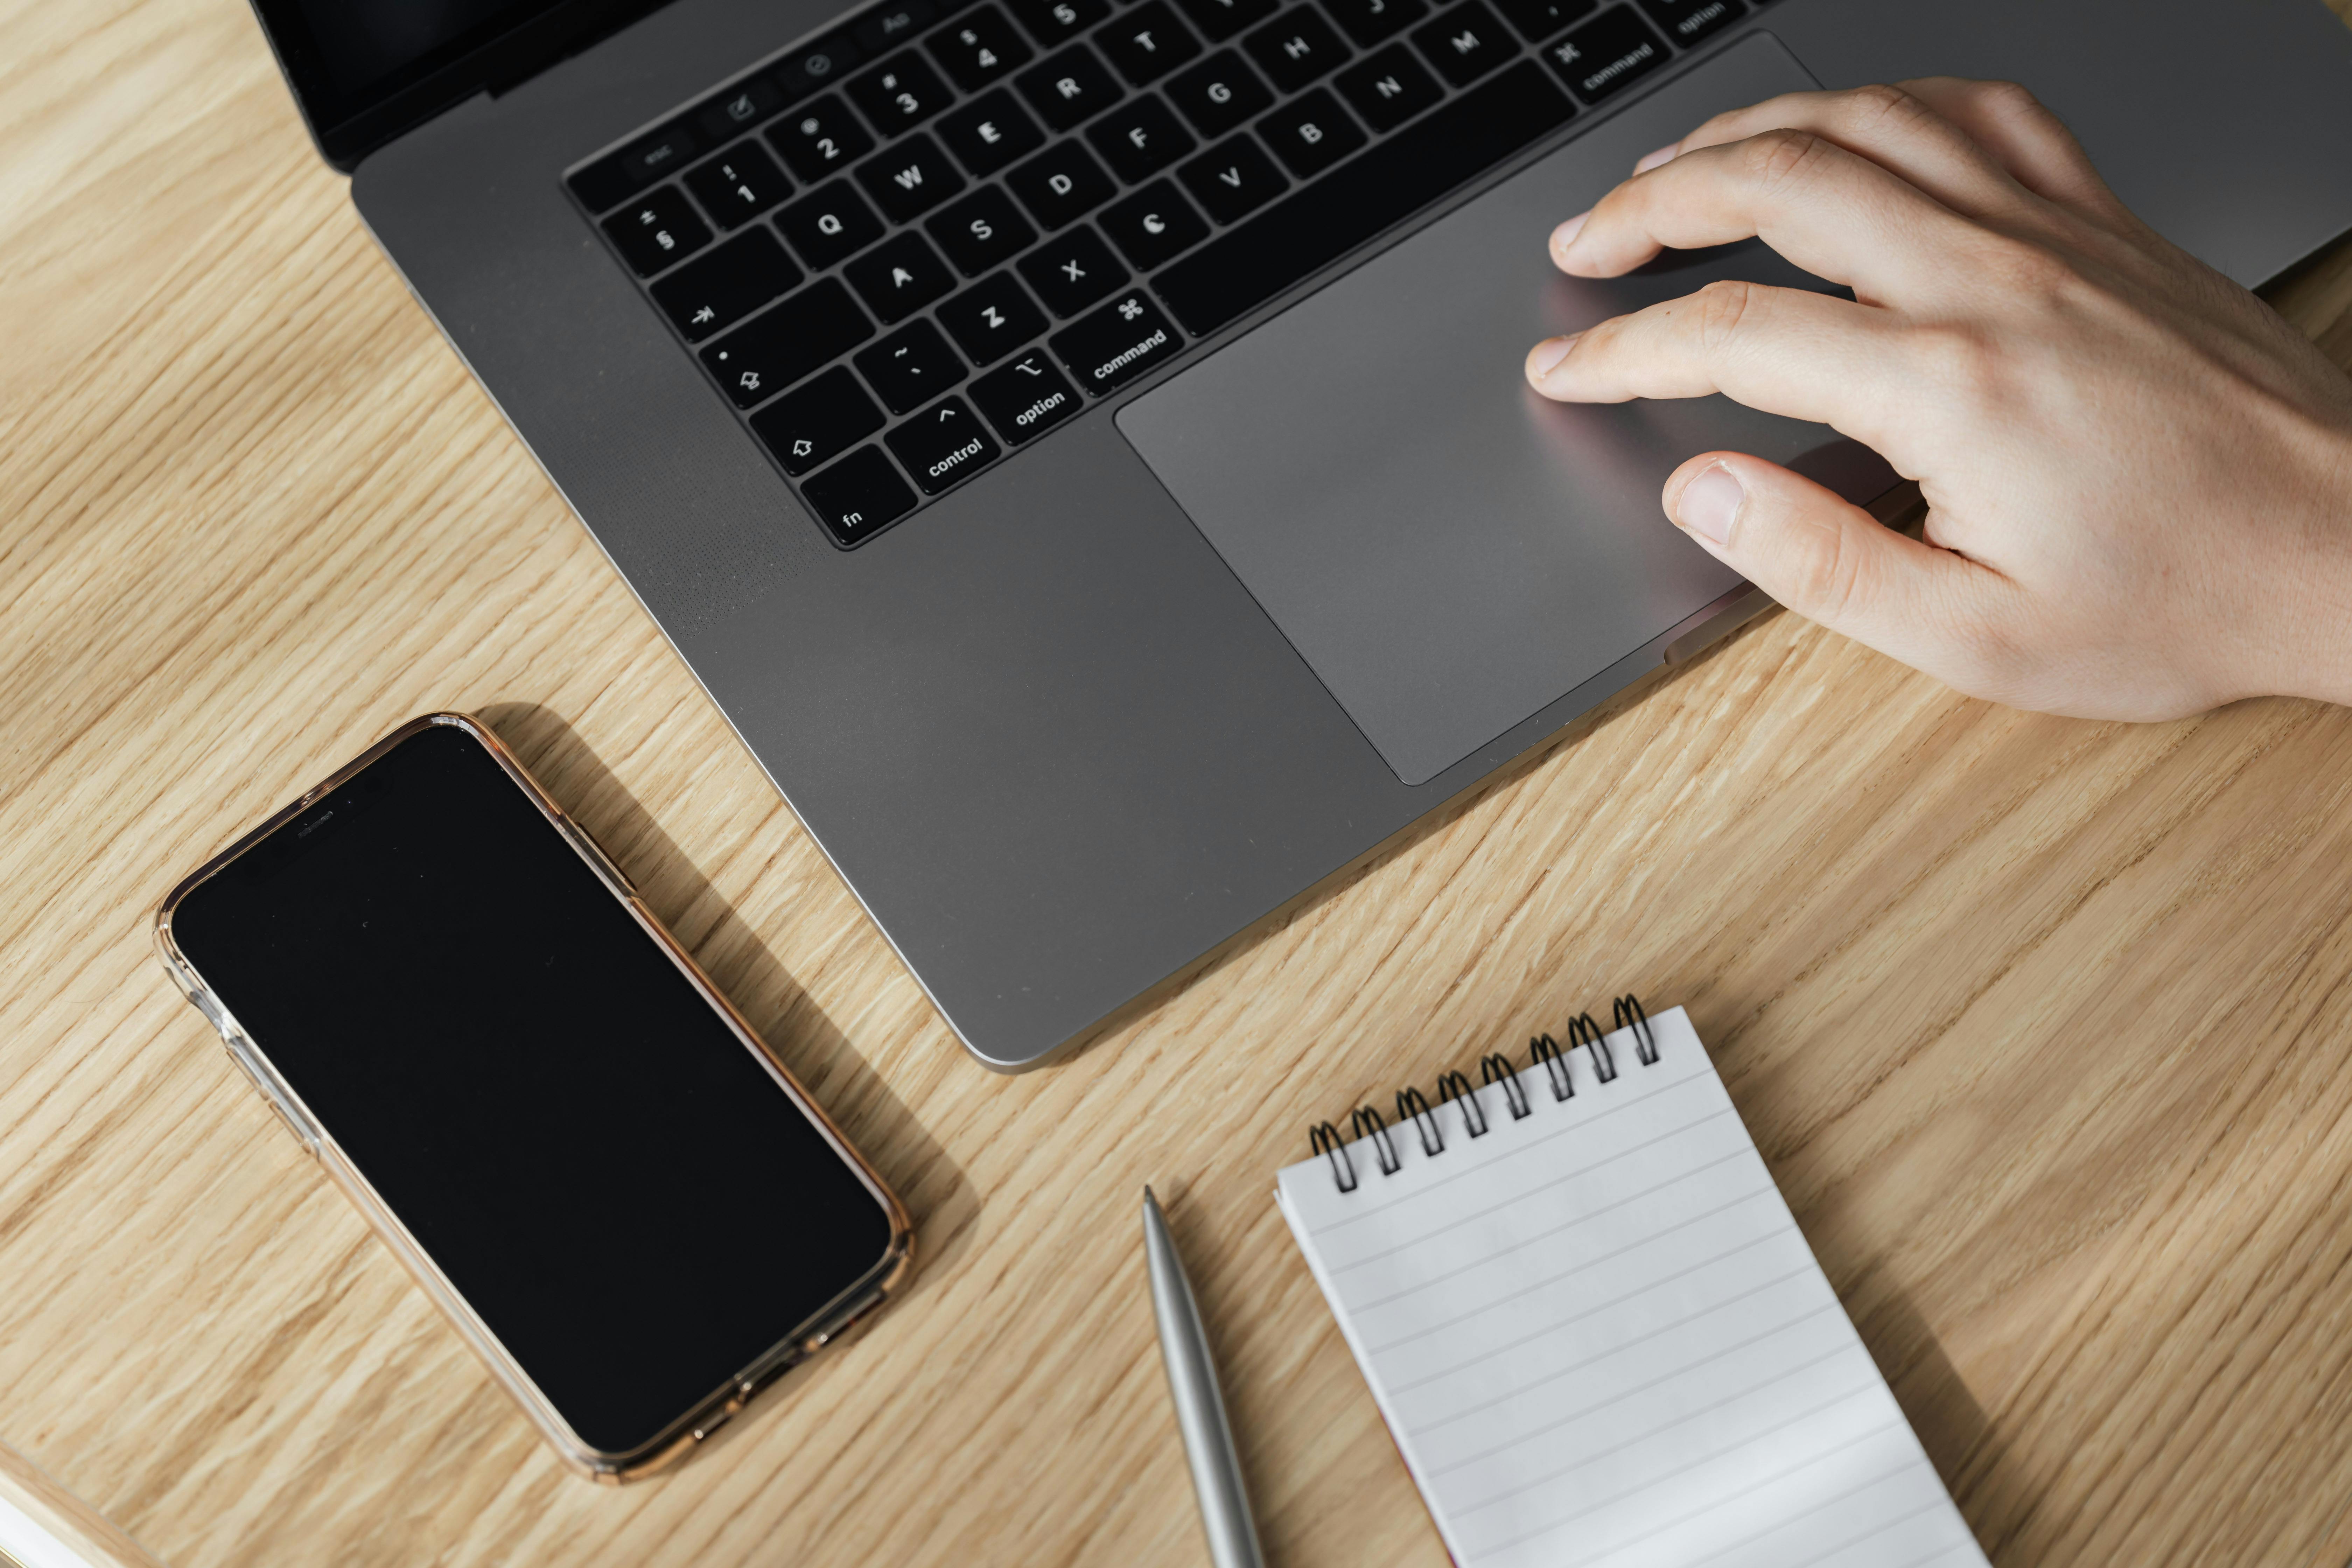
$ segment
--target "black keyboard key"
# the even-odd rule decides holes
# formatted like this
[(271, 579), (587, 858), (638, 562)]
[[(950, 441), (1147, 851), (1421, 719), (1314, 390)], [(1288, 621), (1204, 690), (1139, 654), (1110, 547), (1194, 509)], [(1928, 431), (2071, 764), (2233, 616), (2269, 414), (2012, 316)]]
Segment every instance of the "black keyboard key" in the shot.
[(1081, 44), (1062, 51), (1016, 78), (1016, 85), (1047, 124), (1056, 131), (1066, 131), (1122, 98), (1123, 90), (1098, 59)]
[(1033, 58), (1034, 50), (1000, 11), (992, 6), (973, 12), (934, 34), (927, 42), (927, 47), (958, 86), (969, 93), (981, 90)]
[(1364, 145), (1368, 139), (1328, 89), (1318, 89), (1274, 110), (1258, 123), (1258, 132), (1298, 179), (1308, 179)]
[(1080, 227), (1047, 242), (1017, 264), (1017, 270), (1056, 317), (1068, 318), (1126, 281), (1128, 274), (1091, 228)]
[(971, 174), (982, 178), (1042, 146), (1045, 137), (1034, 120), (1004, 89), (998, 89), (945, 116), (936, 127), (942, 141)]
[(924, 411), (886, 436), (885, 441), (926, 494), (935, 496), (999, 456), (1002, 451), (962, 400), (951, 397)]
[(1324, 5), (1359, 47), (1369, 48), (1395, 34), (1399, 29), (1418, 20), (1428, 12), (1427, 0), (1324, 0)]
[(1131, 85), (1142, 87), (1202, 53), (1202, 46), (1198, 39), (1177, 17), (1165, 0), (1147, 0), (1097, 34), (1096, 45)]
[(769, 81), (758, 79), (742, 82), (703, 108), (695, 118), (698, 127), (712, 143), (722, 142), (729, 137), (761, 123), (777, 112), (784, 103), (783, 94)]
[(791, 183), (755, 141), (745, 140), (688, 173), (684, 182), (702, 206), (720, 226), (732, 230), (769, 209), (791, 193)]
[(711, 239), (711, 231), (694, 212), (677, 188), (665, 185), (645, 195), (605, 220), (604, 226), (632, 268), (640, 275), (653, 274), (702, 247)]
[(842, 274), (885, 325), (898, 321), (952, 289), (956, 277), (919, 234), (908, 232), (894, 236), (848, 265)]
[(1216, 137), (1233, 129), (1273, 104), (1273, 94), (1233, 50), (1223, 50), (1171, 79), (1163, 90), (1203, 137)]
[(1394, 44), (1343, 72), (1336, 79), (1337, 87), (1351, 107), (1376, 132), (1386, 132), (1435, 101), (1444, 89), (1402, 44)]
[(706, 144), (688, 128), (679, 124), (662, 131), (572, 175), (568, 183), (583, 204), (598, 214), (614, 205), (651, 183), (683, 167)]
[(874, 141), (839, 99), (826, 97), (801, 107), (769, 129), (768, 137), (794, 174), (804, 182), (814, 184), (846, 167), (873, 148)]
[(1670, 50), (1643, 24), (1632, 9), (1621, 5), (1576, 28), (1543, 52), (1554, 69), (1586, 103), (1598, 103), (1669, 61)]
[(781, 64), (772, 78), (788, 101), (794, 101), (840, 79), (846, 70), (865, 58), (855, 43), (846, 37), (836, 37), (810, 47)]
[(1033, 350), (1010, 364), (973, 383), (969, 390), (972, 401), (1002, 437), (1010, 444), (1019, 445), (1077, 413), (1083, 405), (1082, 399), (1043, 352)]
[(1538, 138), (1570, 117), (1573, 106), (1532, 61), (1522, 61), (1435, 110), (1292, 196), (1162, 269), (1153, 286), (1180, 322), (1195, 336), (1204, 335), (1254, 308)]
[(871, 12), (858, 21), (851, 32), (863, 51), (869, 56), (877, 55), (919, 32), (936, 15), (930, 0), (900, 0), (899, 4)]
[(907, 223), (965, 189), (965, 180), (929, 134), (919, 134), (903, 140), (861, 164), (856, 177), (889, 219), (897, 223)]
[(1227, 139), (1177, 170), (1182, 184), (1217, 222), (1231, 224), (1287, 188), (1287, 181), (1255, 141), (1244, 133)]
[(874, 327), (838, 279), (824, 278), (699, 352), (704, 362), (738, 405), (748, 408), (783, 390), (873, 335)]
[(845, 547), (855, 545), (916, 508), (918, 497), (877, 447), (862, 447), (803, 484), (803, 494), (836, 542)]
[(1280, 93), (1297, 92), (1348, 58), (1350, 50), (1319, 13), (1299, 5), (1244, 38), (1243, 47)]
[(1099, 396), (1175, 357), (1182, 352), (1183, 339), (1141, 290), (1130, 290), (1049, 339), (1052, 349), (1088, 393)]
[(1598, 7), (1601, 0), (1496, 0), (1496, 4), (1509, 21), (1529, 42), (1539, 43), (1554, 35), (1566, 26), (1589, 15)]
[(1007, 174), (1005, 184), (1048, 232), (1075, 221), (1113, 195), (1117, 186), (1078, 142), (1060, 142)]
[(925, 226), (961, 273), (974, 277), (1026, 248), (1036, 238), (1036, 232), (999, 187), (986, 186), (930, 218)]
[(1220, 42), (1272, 14), (1277, 8), (1277, 0), (1179, 0), (1188, 16), (1198, 29), (1213, 42)]
[(1740, 0), (1642, 0), (1643, 8), (1674, 43), (1685, 47), (1737, 20), (1745, 8)]
[(884, 233), (884, 226), (847, 181), (835, 181), (782, 209), (775, 221), (800, 258), (812, 270), (822, 270), (870, 244)]
[(1518, 46), (1481, 0), (1465, 0), (1412, 32), (1413, 41), (1439, 72), (1456, 86), (1465, 86), (1517, 54)]
[(1076, 37), (1109, 13), (1108, 0), (1007, 0), (1015, 16), (1043, 47), (1051, 49)]
[(953, 95), (927, 60), (913, 50), (903, 51), (849, 82), (846, 91), (856, 106), (887, 139), (909, 129), (947, 107)]
[(1120, 180), (1132, 185), (1142, 181), (1193, 150), (1196, 142), (1161, 100), (1150, 95), (1120, 107), (1088, 129), (1087, 136)]
[(789, 475), (798, 477), (824, 464), (881, 427), (886, 421), (883, 412), (845, 367), (836, 366), (751, 416), (751, 426)]
[(1137, 271), (1149, 271), (1207, 237), (1209, 226), (1168, 179), (1158, 180), (1103, 212), (1099, 225)]
[(965, 375), (965, 365), (930, 321), (918, 320), (857, 353), (853, 362), (893, 413), (906, 414), (957, 384)]
[(1045, 331), (1048, 321), (1010, 272), (1000, 272), (940, 306), (935, 315), (974, 363), (984, 366), (1003, 357)]
[(656, 303), (691, 342), (712, 336), (799, 284), (803, 276), (772, 233), (762, 226), (733, 238), (680, 268), (651, 288)]

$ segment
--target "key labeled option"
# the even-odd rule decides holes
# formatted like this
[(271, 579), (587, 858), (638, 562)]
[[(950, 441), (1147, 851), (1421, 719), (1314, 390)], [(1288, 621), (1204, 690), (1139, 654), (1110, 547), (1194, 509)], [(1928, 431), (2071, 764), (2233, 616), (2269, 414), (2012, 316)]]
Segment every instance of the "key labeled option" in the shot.
[(666, 185), (648, 193), (604, 221), (604, 228), (631, 267), (640, 275), (652, 275), (700, 248), (711, 239), (711, 229), (694, 213), (678, 189)]
[(971, 398), (999, 434), (1010, 444), (1019, 445), (1076, 414), (1084, 404), (1081, 397), (1043, 352), (1034, 350), (1003, 368), (974, 382), (970, 390)]
[(863, 447), (802, 484), (802, 493), (836, 543), (845, 548), (854, 546), (914, 509), (919, 498), (877, 447)]
[(886, 436), (884, 440), (927, 495), (937, 495), (1000, 455), (1002, 451), (961, 398), (950, 397), (921, 412)]
[(789, 475), (798, 477), (822, 465), (881, 427), (886, 416), (845, 367), (836, 366), (751, 416), (751, 427)]
[(1547, 61), (1573, 91), (1587, 103), (1598, 103), (1669, 61), (1670, 50), (1629, 8), (1618, 7), (1573, 30), (1543, 51)]
[(1674, 41), (1685, 47), (1737, 20), (1746, 8), (1741, 0), (1641, 0), (1643, 10)]
[(1130, 289), (1048, 340), (1053, 351), (1088, 393), (1100, 396), (1174, 357), (1183, 350), (1183, 337), (1144, 293)]
[(803, 276), (772, 233), (762, 227), (732, 238), (652, 286), (655, 300), (688, 340), (695, 342), (717, 333), (799, 284)]
[(1106, 210), (1098, 220), (1103, 229), (1137, 271), (1149, 271), (1208, 236), (1208, 226), (1169, 180), (1161, 178)]

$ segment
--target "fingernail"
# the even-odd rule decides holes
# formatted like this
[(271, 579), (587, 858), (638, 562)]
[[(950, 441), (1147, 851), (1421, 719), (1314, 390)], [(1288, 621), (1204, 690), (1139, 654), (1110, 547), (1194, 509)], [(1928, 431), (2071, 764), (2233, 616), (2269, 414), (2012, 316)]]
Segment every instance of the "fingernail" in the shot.
[(1564, 253), (1576, 239), (1591, 216), (1589, 210), (1565, 220), (1555, 228), (1549, 243), (1556, 253)]
[(1709, 468), (1686, 486), (1677, 502), (1676, 520), (1683, 528), (1719, 546), (1725, 543), (1746, 497), (1744, 488), (1727, 468), (1718, 465)]
[(1528, 364), (1532, 377), (1538, 380), (1546, 376), (1566, 357), (1581, 334), (1572, 334), (1541, 342), (1530, 352)]
[(1679, 142), (1657, 149), (1641, 158), (1634, 166), (1634, 174), (1640, 174), (1672, 161), (1678, 153)]

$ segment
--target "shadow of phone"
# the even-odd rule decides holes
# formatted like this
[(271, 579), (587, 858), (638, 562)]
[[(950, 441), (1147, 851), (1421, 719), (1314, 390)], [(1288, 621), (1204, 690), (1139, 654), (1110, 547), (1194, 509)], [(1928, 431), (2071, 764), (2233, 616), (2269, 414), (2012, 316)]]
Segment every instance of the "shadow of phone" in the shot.
[(915, 1222), (915, 1275), (899, 1302), (922, 1293), (929, 1280), (956, 1265), (977, 1230), (982, 1204), (965, 1174), (750, 927), (717, 892), (692, 861), (560, 714), (534, 702), (500, 702), (475, 710), (564, 808), (601, 841), (636, 884), (648, 909), (675, 934), (782, 1064), (898, 1196)]

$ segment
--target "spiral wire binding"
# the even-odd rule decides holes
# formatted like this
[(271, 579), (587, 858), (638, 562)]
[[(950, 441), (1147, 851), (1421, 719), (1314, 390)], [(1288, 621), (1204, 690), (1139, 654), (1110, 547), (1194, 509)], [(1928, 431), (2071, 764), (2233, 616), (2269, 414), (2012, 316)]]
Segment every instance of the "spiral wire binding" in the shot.
[(1384, 1176), (1394, 1174), (1402, 1163), (1391, 1142), (1387, 1127), (1379, 1111), (1368, 1105), (1357, 1109), (1351, 1115), (1351, 1138), (1360, 1140), (1369, 1135), (1374, 1142), (1376, 1162)]
[(1444, 1137), (1433, 1112), (1425, 1098), (1417, 1088), (1410, 1086), (1398, 1091), (1396, 1096), (1397, 1114), (1400, 1127), (1410, 1118), (1418, 1131), (1424, 1153), (1433, 1157), (1444, 1151)]
[(1507, 1056), (1502, 1053), (1492, 1053), (1480, 1059), (1482, 1085), (1500, 1084), (1513, 1120), (1521, 1120), (1532, 1112), (1524, 1087)]
[(1479, 1104), (1467, 1077), (1457, 1070), (1450, 1070), (1441, 1075), (1439, 1081), (1441, 1103), (1461, 1100), (1466, 1129), (1471, 1138), (1484, 1136), (1488, 1129), (1484, 1108)]
[[(1660, 1058), (1654, 1030), (1638, 997), (1629, 993), (1613, 1000), (1612, 1029), (1604, 1031), (1589, 1012), (1578, 1014), (1566, 1027), (1569, 1044), (1563, 1048), (1549, 1032), (1530, 1038), (1530, 1067), (1544, 1066), (1558, 1102), (1574, 1097), (1567, 1054), (1580, 1045), (1588, 1048), (1600, 1083), (1613, 1083), (1620, 1071), (1604, 1035), (1630, 1028), (1640, 1065), (1654, 1066)], [(1360, 1184), (1345, 1142), (1370, 1139), (1381, 1173), (1391, 1176), (1402, 1167), (1388, 1123), (1378, 1110), (1364, 1104), (1351, 1113), (1349, 1138), (1343, 1142), (1332, 1122), (1317, 1122), (1309, 1132), (1312, 1152), (1329, 1162), (1338, 1191), (1353, 1193)], [(1444, 1135), (1432, 1107), (1418, 1088), (1407, 1087), (1395, 1093), (1397, 1124), (1412, 1122), (1425, 1154), (1433, 1158), (1445, 1152)], [(1480, 1058), (1481, 1087), (1500, 1084), (1515, 1121), (1530, 1114), (1529, 1100), (1507, 1054), (1496, 1052)], [(1439, 1076), (1440, 1105), (1459, 1100), (1470, 1138), (1481, 1137), (1489, 1130), (1488, 1119), (1467, 1076), (1456, 1069)]]
[(1350, 1156), (1336, 1128), (1328, 1121), (1317, 1124), (1310, 1133), (1310, 1143), (1317, 1152), (1325, 1156), (1331, 1163), (1338, 1190), (1343, 1194), (1354, 1192), (1358, 1181)]

